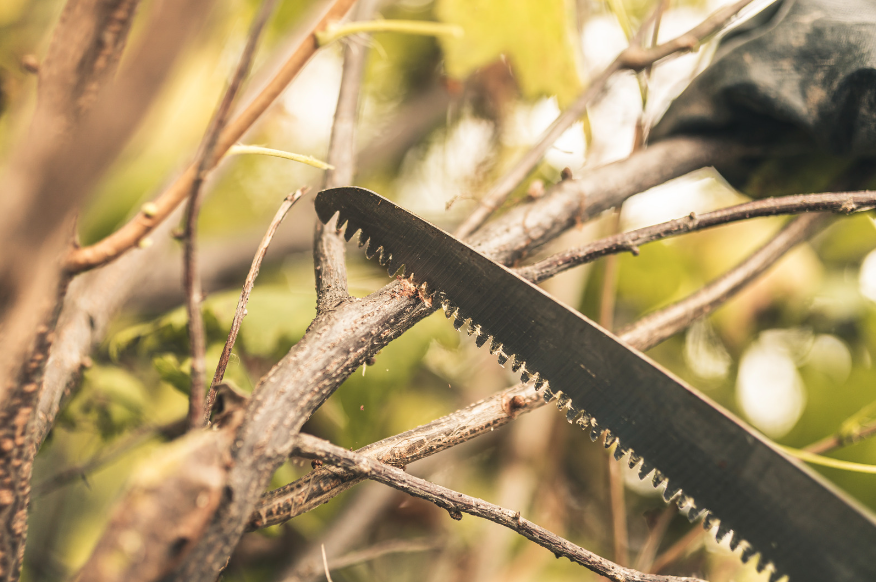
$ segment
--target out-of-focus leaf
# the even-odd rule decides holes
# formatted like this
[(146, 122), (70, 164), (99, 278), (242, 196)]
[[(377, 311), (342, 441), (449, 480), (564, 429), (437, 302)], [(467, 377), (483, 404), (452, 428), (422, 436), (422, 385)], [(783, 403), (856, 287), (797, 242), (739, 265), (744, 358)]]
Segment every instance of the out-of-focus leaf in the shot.
[(488, 0), (438, 0), (437, 15), (443, 21), (462, 26), (466, 34), (461, 38), (441, 37), (440, 42), (446, 57), (446, 71), (451, 76), (462, 80), (475, 70), (493, 62), (502, 55), (509, 60), (517, 78), (522, 94), (528, 99), (556, 95), (561, 107), (569, 104), (579, 92), (581, 83), (578, 75), (571, 32), (569, 28), (571, 5), (563, 0), (545, 0), (541, 2), (522, 0), (499, 2)]
[(84, 381), (82, 388), (65, 412), (67, 426), (74, 426), (84, 422), (93, 424), (105, 440), (141, 422), (147, 399), (145, 387), (136, 376), (119, 367), (94, 365), (83, 374)]
[(191, 390), (190, 365), (190, 359), (184, 362), (180, 362), (175, 354), (169, 353), (165, 353), (154, 357), (152, 361), (155, 368), (158, 372), (161, 380), (169, 384), (184, 394), (189, 395)]
[[(262, 356), (271, 356), (287, 351), (292, 344), (300, 338), (315, 315), (315, 299), (311, 293), (291, 293), (288, 286), (257, 286), (252, 292), (247, 307), (247, 314), (241, 326), (238, 341), (248, 354)], [(205, 311), (215, 317), (220, 328), (226, 332), (230, 327), (239, 296), (238, 291), (213, 295), (204, 304)]]
[(876, 226), (873, 221), (873, 213), (868, 212), (842, 218), (832, 225), (823, 238), (819, 246), (819, 254), (824, 260), (844, 263), (857, 262), (865, 255), (876, 247)]

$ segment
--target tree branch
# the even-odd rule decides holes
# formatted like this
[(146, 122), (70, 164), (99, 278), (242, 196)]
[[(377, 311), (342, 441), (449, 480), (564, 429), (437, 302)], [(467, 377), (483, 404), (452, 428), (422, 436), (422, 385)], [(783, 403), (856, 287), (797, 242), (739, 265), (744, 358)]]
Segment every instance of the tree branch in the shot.
[(189, 399), (189, 426), (194, 429), (205, 425), (209, 418), (209, 408), (204, 411), (205, 391), (205, 357), (206, 345), (204, 325), (201, 312), (202, 292), (197, 260), (197, 223), (203, 196), (202, 189), (203, 183), (213, 164), (214, 153), (221, 133), (225, 127), (232, 105), (243, 82), (249, 71), (261, 33), (278, 0), (263, 0), (250, 28), (244, 48), (225, 92), (211, 120), (196, 158), (192, 165), (198, 169), (191, 183), (185, 219), (183, 266), (191, 362), (191, 385)]
[(515, 512), (443, 487), (408, 474), (401, 469), (384, 464), (365, 456), (344, 449), (310, 435), (301, 434), (295, 449), (296, 454), (336, 465), (348, 471), (371, 479), (432, 503), (447, 510), (452, 519), (458, 520), (466, 513), (483, 518), (508, 528), (554, 553), (557, 557), (562, 556), (616, 582), (694, 582), (698, 579), (650, 575), (622, 567), (584, 549), (521, 517), (520, 512)]
[(796, 195), (763, 199), (726, 208), (700, 215), (693, 213), (685, 217), (609, 237), (554, 255), (535, 264), (517, 269), (519, 275), (532, 281), (538, 283), (575, 266), (591, 262), (602, 256), (623, 252), (630, 252), (637, 256), (640, 245), (666, 238), (752, 218), (814, 212), (829, 212), (848, 214), (876, 208), (876, 193), (867, 191), (836, 193)]
[(783, 255), (792, 248), (827, 226), (830, 217), (822, 214), (808, 214), (794, 220), (772, 239), (736, 267), (699, 291), (676, 303), (643, 318), (633, 326), (623, 330), (619, 333), (628, 342), (644, 351), (687, 327), (694, 321), (709, 313), (774, 264)]
[[(186, 171), (167, 189), (153, 201), (154, 212), (140, 213), (131, 221), (114, 233), (94, 245), (74, 250), (65, 257), (64, 266), (68, 271), (78, 273), (108, 263), (135, 246), (173, 211), (186, 197), (197, 174), (197, 167), (191, 164)], [(322, 30), (330, 23), (340, 19), (352, 5), (355, 0), (335, 0), (268, 84), (239, 115), (226, 126), (218, 138), (213, 156), (209, 163), (210, 168), (214, 167), (233, 144), (238, 141), (297, 75), (319, 48), (314, 32)]]
[[(454, 236), (461, 239), (467, 239), (480, 227), (508, 196), (532, 171), (548, 150), (570, 126), (584, 115), (588, 107), (601, 97), (609, 78), (615, 73), (622, 70), (640, 70), (676, 52), (694, 50), (701, 41), (721, 28), (742, 8), (753, 0), (741, 0), (735, 4), (718, 11), (701, 24), (674, 40), (647, 50), (638, 46), (638, 39), (644, 34), (647, 24), (643, 25), (629, 45), (600, 75), (596, 77), (580, 97), (546, 129), (536, 145), (532, 148), (481, 199), (478, 205), (456, 230)], [(656, 19), (661, 10), (659, 6), (649, 21)]]
[(204, 406), (205, 419), (209, 419), (209, 415), (214, 403), (216, 394), (216, 387), (223, 379), (226, 368), (243, 319), (247, 313), (246, 307), (256, 279), (259, 273), (260, 267), (275, 234), (286, 215), (293, 205), (310, 189), (304, 186), (286, 197), (273, 218), (257, 249), (242, 289), (229, 333), (218, 363)]
[[(367, 48), (363, 43), (347, 42), (344, 49), (344, 62), (338, 100), (333, 122), (327, 162), (335, 168), (326, 172), (325, 189), (352, 184), (356, 171), (356, 128), (358, 120), (359, 96), (366, 62)], [(322, 313), (348, 298), (345, 258), (345, 241), (337, 231), (335, 220), (325, 226), (317, 219), (315, 223), (313, 256), (317, 295), (317, 313)], [(374, 0), (362, 0), (356, 10), (355, 20), (370, 20), (376, 12), (378, 2)]]

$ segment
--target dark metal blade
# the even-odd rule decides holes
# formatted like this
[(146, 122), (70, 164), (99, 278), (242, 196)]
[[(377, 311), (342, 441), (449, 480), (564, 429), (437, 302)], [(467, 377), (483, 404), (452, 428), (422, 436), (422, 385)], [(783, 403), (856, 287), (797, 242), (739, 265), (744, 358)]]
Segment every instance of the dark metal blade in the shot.
[(732, 530), (731, 546), (744, 545), (743, 558), (761, 553), (760, 565), (773, 564), (775, 579), (787, 574), (793, 582), (847, 582), (876, 581), (876, 519), (823, 479), (787, 455), (743, 423), (574, 310), (563, 305), (538, 288), (449, 235), (376, 194), (360, 188), (339, 188), (321, 192), (316, 198), (317, 214), (326, 223), (339, 211), (338, 225), (347, 224), (345, 235), (348, 241), (360, 228), (370, 254), (382, 248), (382, 260), (392, 276), (402, 264), (417, 286), (426, 282), (460, 325), (470, 318), (481, 334), (494, 338), (493, 351), (525, 361), (525, 369), (548, 381), (545, 393), (571, 398), (570, 420), (583, 411), (577, 422), (588, 429), (589, 414), (595, 421), (595, 434), (608, 429), (607, 441), (618, 440), (620, 449), (630, 454), (630, 464), (643, 462), (642, 477), (656, 467), (654, 483), (669, 482), (664, 496), (693, 502), (692, 515), (706, 514), (706, 526), (720, 520), (719, 537)]

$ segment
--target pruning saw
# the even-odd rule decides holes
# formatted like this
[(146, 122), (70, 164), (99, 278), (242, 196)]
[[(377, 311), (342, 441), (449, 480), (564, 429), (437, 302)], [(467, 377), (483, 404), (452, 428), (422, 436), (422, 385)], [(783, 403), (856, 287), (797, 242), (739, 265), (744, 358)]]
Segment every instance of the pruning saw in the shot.
[(728, 412), (602, 328), (505, 267), (490, 260), (462, 242), (375, 193), (361, 188), (345, 187), (320, 191), (315, 200), (317, 215), (325, 224), (338, 214), (337, 224), (348, 242), (358, 231), (368, 259), (376, 256), (391, 276), (401, 271), (427, 297), (439, 303), (458, 331), (467, 323), (479, 347), (488, 343), (490, 352), (542, 392), (546, 401), (554, 400), (569, 422), (584, 429), (595, 442), (601, 435), (607, 448), (616, 443), (615, 456), (658, 487), (665, 485), (664, 500), (676, 502), (692, 522), (700, 519), (707, 530), (717, 526), (717, 540), (730, 536), (730, 548), (742, 548), (742, 561), (758, 556), (757, 569), (769, 568), (771, 582), (788, 576), (792, 582), (876, 582), (876, 517)]

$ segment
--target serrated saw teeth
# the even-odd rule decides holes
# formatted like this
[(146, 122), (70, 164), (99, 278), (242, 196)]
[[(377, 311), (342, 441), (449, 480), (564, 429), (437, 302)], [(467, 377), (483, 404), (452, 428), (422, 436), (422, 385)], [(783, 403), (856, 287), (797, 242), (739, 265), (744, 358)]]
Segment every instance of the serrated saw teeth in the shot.
[(577, 409), (573, 406), (570, 406), (566, 412), (566, 419), (569, 424), (575, 424), (578, 417), (582, 414), (581, 410)]
[(692, 524), (702, 517), (703, 527), (708, 531), (715, 530), (715, 538), (720, 542), (729, 535), (729, 547), (734, 550), (744, 543), (742, 557), (745, 562), (759, 554), (758, 573), (771, 566), (770, 582), (778, 582), (783, 577), (767, 559), (726, 524), (719, 521), (709, 510), (696, 504), (696, 500), (684, 493), (680, 487), (673, 485), (668, 478), (629, 447), (623, 446), (615, 433), (606, 427), (599, 426), (596, 418), (575, 405), (571, 398), (561, 391), (554, 392), (551, 388), (549, 382), (536, 371), (527, 369), (524, 359), (517, 354), (507, 354), (503, 343), (462, 311), (443, 291), (431, 288), (423, 278), (414, 274), (401, 258), (394, 257), (390, 251), (377, 240), (361, 229), (355, 220), (345, 220), (341, 214), (336, 214), (339, 225), (338, 230), (348, 242), (358, 233), (358, 247), (364, 247), (366, 257), (371, 260), (376, 256), (379, 263), (385, 267), (390, 276), (405, 277), (425, 301), (441, 305), (447, 317), (458, 332), (466, 325), (468, 336), (475, 336), (475, 344), (480, 348), (489, 341), (489, 351), (504, 368), (507, 364), (514, 373), (519, 373), (522, 383), (532, 383), (536, 391), (541, 391), (545, 402), (556, 401), (557, 408), (564, 413), (567, 421), (588, 431), (592, 441), (599, 441), (602, 437), (605, 448), (615, 447), (613, 455), (618, 462), (625, 462), (633, 471), (638, 467), (638, 477), (643, 480), (650, 475), (653, 486), (657, 488), (666, 485), (661, 497), (668, 503), (675, 502)]
[(742, 540), (742, 539), (738, 532), (732, 530), (730, 539), (729, 544), (731, 551), (735, 551), (739, 546)]
[(643, 480), (649, 476), (654, 469), (653, 465), (647, 462), (647, 460), (643, 460), (638, 473), (639, 479)]
[(571, 398), (561, 392), (560, 392), (557, 397), (556, 405), (557, 409), (561, 411), (565, 409), (567, 405), (571, 402)]
[(687, 513), (687, 517), (690, 523), (694, 523), (708, 511), (704, 508), (698, 507), (695, 502), (689, 506)]

